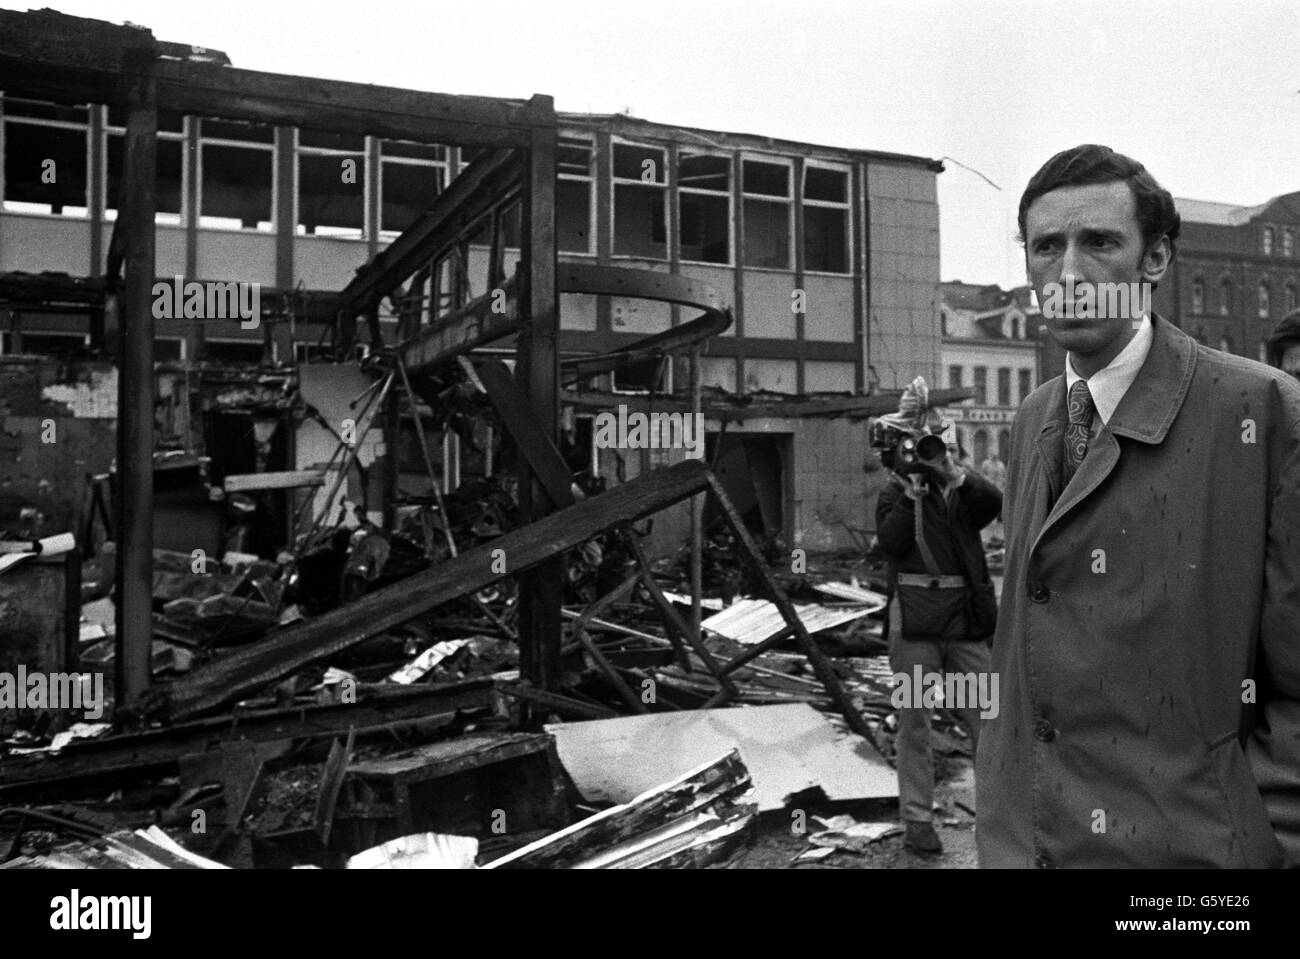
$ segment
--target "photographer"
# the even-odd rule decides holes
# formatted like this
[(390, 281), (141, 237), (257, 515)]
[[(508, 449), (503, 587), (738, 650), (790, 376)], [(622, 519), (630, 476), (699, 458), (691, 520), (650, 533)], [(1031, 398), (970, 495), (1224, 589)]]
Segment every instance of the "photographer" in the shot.
[[(933, 429), (899, 427), (899, 417), (888, 417), (880, 440), (882, 462), (890, 471), (890, 483), (877, 499), (877, 536), (882, 551), (890, 561), (891, 600), (888, 615), (891, 669), (912, 681), (919, 664), (922, 676), (955, 672), (978, 675), (991, 669), (989, 646), (996, 622), (996, 605), (979, 532), (1001, 512), (1002, 495), (990, 482), (956, 464), (957, 448), (951, 438), (944, 449)], [(920, 853), (939, 854), (943, 847), (932, 825), (934, 776), (929, 709), (920, 705), (921, 690), (912, 690), (911, 707), (898, 709), (897, 768), (906, 846)], [(973, 753), (978, 744), (980, 711), (974, 703), (955, 711), (969, 731)]]

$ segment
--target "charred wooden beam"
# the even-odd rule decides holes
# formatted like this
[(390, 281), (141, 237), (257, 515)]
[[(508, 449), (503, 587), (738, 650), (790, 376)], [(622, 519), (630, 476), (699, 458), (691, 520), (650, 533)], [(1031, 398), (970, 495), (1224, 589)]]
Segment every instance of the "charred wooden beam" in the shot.
[(543, 424), (504, 363), (494, 359), (483, 363), (477, 369), (477, 374), (490, 400), (516, 444), (520, 452), (534, 472), (554, 507), (565, 507), (573, 505), (572, 480), (568, 467), (556, 446), (548, 438)]
[(227, 716), (192, 721), (140, 733), (72, 742), (58, 754), (9, 757), (0, 764), (0, 795), (7, 796), (48, 783), (68, 782), (99, 775), (151, 769), (179, 761), (182, 757), (211, 750), (228, 740), (259, 742), (327, 737), (346, 733), (353, 727), (360, 732), (428, 719), (429, 715), (490, 706), (496, 694), (494, 682), (486, 677), (445, 686), (423, 686), (389, 691), (371, 700), (364, 691), (357, 703), (245, 712), (234, 718)]
[(440, 194), (406, 231), (382, 251), (349, 282), (341, 294), (341, 310), (354, 315), (376, 308), (380, 301), (402, 285), (409, 277), (429, 262), (442, 257), (482, 219), (520, 190), (524, 173), (523, 161), (518, 151), (502, 149), (478, 158)]
[[(798, 418), (824, 416), (870, 417), (896, 412), (902, 392), (890, 392), (863, 396), (837, 397), (822, 399), (793, 397), (788, 401), (752, 401), (706, 399), (700, 406), (705, 419), (729, 421), (765, 418)], [(688, 397), (659, 395), (652, 397), (586, 390), (582, 391), (564, 391), (561, 395), (562, 402), (580, 409), (612, 410), (623, 404), (631, 412), (662, 413), (691, 411), (691, 403)], [(932, 406), (950, 405), (974, 397), (973, 388), (931, 390), (930, 401)]]
[(530, 569), (620, 524), (648, 516), (708, 488), (709, 472), (700, 462), (688, 461), (643, 476), (472, 549), (459, 556), (308, 621), (295, 624), (181, 678), (154, 687), (138, 705), (145, 714), (165, 714), (176, 720), (218, 707), (306, 665), (325, 659), (378, 633), (423, 614), (451, 600), (478, 591), (499, 580)]
[(422, 329), (416, 336), (399, 349), (402, 361), (410, 374), (415, 375), (480, 346), (519, 331), (526, 323), (520, 308), (518, 282), (513, 278), (502, 285), (499, 294), (495, 291), (484, 294)]

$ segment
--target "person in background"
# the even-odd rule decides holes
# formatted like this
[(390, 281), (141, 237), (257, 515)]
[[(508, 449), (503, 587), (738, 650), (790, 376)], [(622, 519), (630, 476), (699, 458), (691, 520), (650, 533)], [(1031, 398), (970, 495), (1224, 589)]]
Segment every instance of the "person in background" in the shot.
[[(1002, 498), (996, 487), (958, 463), (961, 453), (949, 425), (945, 455), (920, 473), (906, 472), (888, 451), (880, 457), (890, 472), (890, 481), (877, 500), (877, 541), (890, 566), (891, 599), (888, 614), (890, 664), (895, 674), (910, 682), (918, 665), (923, 676), (957, 673), (988, 675), (990, 658), (989, 643), (995, 623), (996, 611), (980, 531), (1000, 513)], [(931, 739), (931, 709), (919, 704), (919, 690), (909, 706), (899, 706), (896, 745), (901, 814), (905, 825), (905, 846), (926, 856), (940, 854), (943, 848), (932, 822), (934, 767)], [(972, 704), (954, 710), (968, 731), (973, 755), (979, 743), (980, 710)], [(941, 603), (952, 602), (955, 614), (936, 617), (922, 604), (931, 594)], [(952, 589), (925, 589), (937, 571)], [(921, 541), (916, 537), (920, 512)], [(965, 604), (956, 594), (965, 592)]]

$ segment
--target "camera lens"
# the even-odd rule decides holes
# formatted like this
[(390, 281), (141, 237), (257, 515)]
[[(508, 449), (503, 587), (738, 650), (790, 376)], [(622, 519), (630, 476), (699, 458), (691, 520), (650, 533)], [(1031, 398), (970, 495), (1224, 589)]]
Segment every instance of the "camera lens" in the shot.
[(931, 434), (921, 438), (917, 444), (917, 454), (922, 461), (932, 462), (942, 460), (946, 454), (947, 447), (943, 439), (939, 436)]

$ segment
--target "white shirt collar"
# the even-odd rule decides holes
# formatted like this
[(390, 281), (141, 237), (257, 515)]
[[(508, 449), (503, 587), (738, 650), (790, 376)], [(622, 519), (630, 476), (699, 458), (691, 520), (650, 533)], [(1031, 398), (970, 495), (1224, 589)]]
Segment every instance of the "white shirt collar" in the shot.
[[(1145, 313), (1133, 337), (1125, 347), (1106, 367), (1086, 379), (1097, 413), (1102, 423), (1107, 423), (1137, 376), (1149, 353), (1153, 338), (1153, 327), (1149, 316)], [(1082, 378), (1073, 368), (1073, 354), (1067, 354), (1065, 374), (1067, 391)]]

